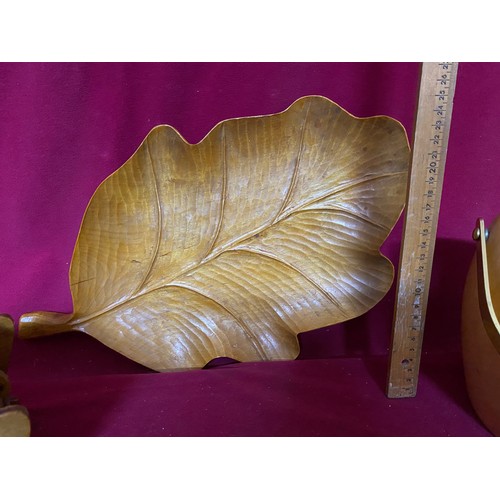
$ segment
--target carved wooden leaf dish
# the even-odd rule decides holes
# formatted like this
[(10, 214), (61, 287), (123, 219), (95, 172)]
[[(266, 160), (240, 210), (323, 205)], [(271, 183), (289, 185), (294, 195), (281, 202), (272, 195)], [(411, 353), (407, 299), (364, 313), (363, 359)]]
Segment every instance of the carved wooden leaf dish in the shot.
[(317, 95), (299, 99), (282, 113), (222, 121), (198, 144), (189, 144), (170, 126), (155, 127), (128, 161), (98, 187), (87, 208), (71, 262), (70, 283), (74, 308), (73, 314), (35, 313), (24, 315), (20, 322), (20, 337), (31, 337), (72, 330), (84, 331), (129, 358), (158, 371), (199, 367), (220, 356), (242, 361), (291, 359), (299, 355), (298, 333), (344, 321), (366, 312), (387, 293), (393, 278), (393, 266), (380, 252), (380, 247), (394, 225), (404, 206), (409, 158), (408, 140), (402, 124), (388, 117), (355, 118), (333, 102)]

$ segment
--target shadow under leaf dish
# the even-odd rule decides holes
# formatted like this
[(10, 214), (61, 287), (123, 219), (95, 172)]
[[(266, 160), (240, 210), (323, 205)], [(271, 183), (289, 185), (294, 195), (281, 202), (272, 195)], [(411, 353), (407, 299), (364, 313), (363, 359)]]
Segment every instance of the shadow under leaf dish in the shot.
[(202, 367), (217, 356), (243, 361), (295, 359), (299, 352), (297, 334), (355, 318), (374, 306), (389, 290), (395, 271), (390, 261), (380, 254), (380, 247), (400, 216), (405, 200), (410, 149), (405, 131), (400, 122), (385, 116), (356, 118), (325, 97), (311, 96), (298, 99), (285, 111), (271, 115), (226, 120), (216, 125), (199, 144), (188, 144), (172, 126), (160, 125), (150, 132), (133, 156), (98, 187), (85, 212), (70, 267), (70, 284), (74, 307), (72, 315), (37, 311), (21, 317), (19, 335), (28, 338), (75, 330), (85, 332), (131, 359), (157, 371)]

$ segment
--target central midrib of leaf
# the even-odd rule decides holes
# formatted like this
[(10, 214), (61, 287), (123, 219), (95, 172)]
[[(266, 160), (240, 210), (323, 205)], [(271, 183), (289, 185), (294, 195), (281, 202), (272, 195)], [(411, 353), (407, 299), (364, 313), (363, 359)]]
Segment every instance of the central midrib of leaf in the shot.
[[(238, 239), (232, 241), (221, 247), (216, 251), (209, 254), (199, 262), (191, 266), (184, 269), (171, 279), (170, 283), (164, 283), (160, 285), (156, 285), (140, 291), (134, 295), (131, 295), (125, 299), (116, 302), (103, 309), (85, 317), (70, 321), (68, 324), (74, 326), (84, 323), (109, 312), (142, 296), (160, 289), (172, 286), (175, 281), (184, 275), (193, 271), (205, 264), (215, 259), (225, 252), (236, 250), (236, 247), (249, 240), (254, 236), (270, 228), (291, 216), (307, 210), (310, 205), (324, 200), (341, 192), (352, 188), (364, 182), (370, 182), (375, 179), (404, 174), (401, 172), (395, 172), (379, 175), (372, 175), (368, 177), (342, 186), (334, 188), (321, 196), (312, 200), (309, 200), (292, 211), (286, 212), (285, 211), (271, 222), (243, 235)], [(362, 221), (378, 226), (380, 225), (371, 220), (363, 218)], [(360, 217), (343, 209), (341, 210), (358, 218)]]
[[(222, 183), (220, 201), (220, 207), (216, 229), (208, 247), (207, 253), (199, 262), (184, 269), (171, 279), (170, 283), (174, 282), (182, 276), (213, 260), (223, 253), (237, 246), (261, 232), (271, 227), (279, 221), (292, 196), (297, 181), (304, 145), (305, 131), (311, 105), (309, 102), (301, 128), (298, 151), (290, 181), (286, 194), (281, 205), (273, 219), (252, 231), (247, 233), (215, 250), (216, 244), (221, 231), (227, 194), (227, 178), (228, 174), (227, 159), (227, 149), (224, 123), (221, 124), (221, 145)], [(156, 284), (149, 288), (143, 288), (154, 268), (161, 244), (163, 224), (163, 211), (159, 191), (158, 180), (154, 163), (147, 140), (145, 144), (152, 173), (156, 209), (158, 214), (158, 230), (156, 234), (155, 248), (148, 269), (140, 282), (126, 298), (109, 305), (99, 311), (85, 317), (70, 321), (71, 325), (75, 326), (88, 321), (113, 310), (138, 298), (159, 289), (169, 286), (169, 283)]]
[[(81, 318), (71, 320), (68, 324), (74, 326), (80, 325), (109, 312), (150, 293), (171, 286), (181, 287), (174, 282), (185, 275), (214, 260), (225, 252), (237, 250), (237, 247), (256, 235), (271, 228), (294, 214), (307, 210), (310, 205), (327, 199), (341, 192), (352, 188), (364, 182), (370, 182), (375, 179), (395, 175), (401, 175), (401, 172), (374, 175), (374, 173), (339, 186), (335, 186), (330, 190), (313, 199), (306, 199), (302, 204), (297, 206), (292, 210), (287, 210), (297, 182), (304, 145), (304, 140), (310, 105), (309, 103), (300, 131), (299, 145), (293, 170), (288, 188), (282, 203), (275, 216), (257, 228), (238, 237), (217, 248), (216, 247), (217, 241), (220, 235), (224, 216), (224, 210), (226, 199), (228, 169), (226, 159), (226, 142), (224, 122), (221, 126), (221, 134), (222, 152), (221, 156), (222, 170), (222, 180), (220, 209), (216, 228), (208, 246), (205, 256), (198, 261), (183, 269), (167, 283), (156, 283), (148, 288), (144, 287), (154, 268), (159, 252), (163, 232), (162, 207), (161, 199), (159, 195), (158, 180), (152, 156), (146, 140), (146, 147), (148, 152), (154, 185), (155, 199), (158, 215), (158, 224), (157, 239), (151, 261), (143, 278), (127, 297), (115, 302), (100, 310)], [(374, 222), (366, 218), (366, 222), (372, 223)], [(283, 262), (286, 266), (290, 264)], [(259, 251), (254, 253), (259, 255)]]

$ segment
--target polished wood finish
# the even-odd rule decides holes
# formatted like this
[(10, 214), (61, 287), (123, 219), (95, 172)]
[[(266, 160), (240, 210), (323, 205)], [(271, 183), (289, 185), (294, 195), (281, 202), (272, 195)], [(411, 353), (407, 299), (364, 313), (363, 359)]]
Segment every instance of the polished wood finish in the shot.
[(31, 427), (29, 416), (27, 410), (23, 406), (15, 405), (10, 405), (0, 409), (0, 437), (30, 437)]
[(28, 413), (26, 408), (16, 404), (12, 404), (10, 393), (11, 385), (8, 377), (6, 373), (9, 363), (14, 334), (14, 324), (11, 318), (6, 315), (0, 315), (0, 437), (25, 437), (29, 436), (31, 427)]
[(171, 126), (154, 127), (134, 155), (124, 165), (100, 185), (91, 200), (84, 217), (71, 264), (70, 281), (74, 310), (72, 314), (36, 312), (21, 317), (19, 335), (28, 338), (75, 330), (86, 332), (127, 357), (158, 371), (202, 367), (213, 358), (228, 357), (243, 361), (293, 359), (299, 354), (298, 333), (344, 321), (363, 314), (385, 295), (393, 280), (394, 270), (390, 261), (380, 254), (380, 247), (400, 215), (405, 200), (409, 155), (408, 137), (400, 123), (388, 117), (356, 118), (325, 97), (312, 96), (299, 99), (283, 112), (272, 115), (221, 121), (199, 144), (188, 144)]
[(6, 373), (0, 370), (0, 408), (7, 405), (9, 402), (11, 386), (9, 379)]
[(0, 315), (0, 371), (7, 372), (11, 353), (14, 334), (14, 324), (11, 317), (7, 315)]
[(388, 397), (393, 398), (415, 397), (417, 391), (420, 363), (426, 316), (431, 280), (434, 253), (445, 168), (458, 68), (458, 63), (438, 63), (428, 62), (422, 64), (422, 68), (413, 144), (409, 182), (397, 285), (397, 291), (391, 342), (391, 351), (386, 392)]
[(478, 246), (475, 256), (470, 266), (464, 289), (462, 308), (462, 346), (466, 381), (468, 393), (474, 408), (483, 422), (496, 436), (500, 436), (500, 332), (497, 314), (500, 310), (500, 216), (493, 223), (489, 230), (489, 236), (486, 243), (485, 239), (484, 223), (479, 223)]
[(0, 314), (0, 407), (7, 405), (10, 393), (10, 382), (6, 373), (8, 369), (14, 334), (14, 324), (12, 319), (9, 315)]

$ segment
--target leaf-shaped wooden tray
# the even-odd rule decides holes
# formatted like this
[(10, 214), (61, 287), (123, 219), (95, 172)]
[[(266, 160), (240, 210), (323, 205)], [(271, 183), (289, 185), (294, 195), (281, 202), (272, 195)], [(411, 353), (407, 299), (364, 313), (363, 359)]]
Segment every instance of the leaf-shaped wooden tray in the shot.
[(405, 198), (410, 149), (403, 125), (388, 117), (356, 118), (325, 97), (311, 96), (299, 99), (282, 113), (222, 121), (199, 144), (189, 144), (171, 126), (158, 126), (151, 131), (132, 157), (98, 187), (87, 208), (71, 262), (70, 283), (74, 308), (73, 314), (33, 313), (22, 316), (19, 335), (26, 338), (73, 330), (85, 331), (108, 346), (138, 362), (159, 371), (203, 366), (216, 357), (229, 357), (240, 361), (294, 359), (300, 350), (296, 334), (350, 319), (367, 311), (385, 295), (393, 279), (393, 266), (380, 252), (380, 247), (402, 211)]

